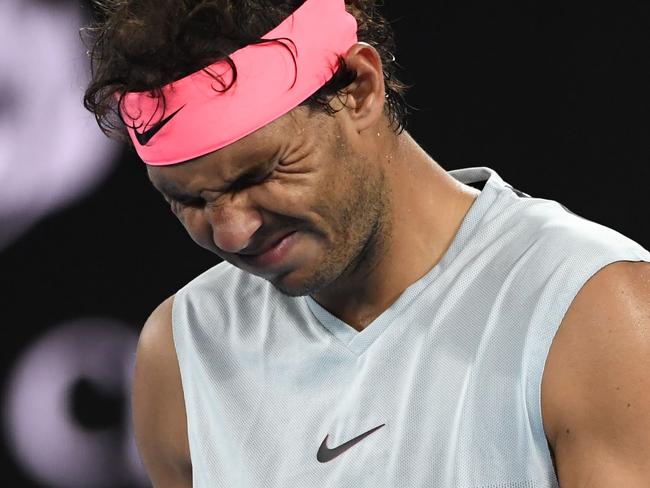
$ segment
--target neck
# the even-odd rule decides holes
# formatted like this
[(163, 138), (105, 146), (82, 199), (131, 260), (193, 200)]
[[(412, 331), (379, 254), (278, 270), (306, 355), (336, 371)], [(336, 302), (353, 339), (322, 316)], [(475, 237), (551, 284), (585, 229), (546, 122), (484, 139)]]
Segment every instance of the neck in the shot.
[(377, 230), (366, 247), (366, 253), (353, 272), (312, 296), (317, 301), (330, 312), (356, 329), (362, 330), (389, 307), (408, 287), (422, 277), (438, 263), (451, 244), (466, 214), (480, 191), (462, 184), (448, 174), (404, 131), (388, 153), (380, 158), (388, 164), (385, 171), (389, 193), (391, 197), (384, 227)]

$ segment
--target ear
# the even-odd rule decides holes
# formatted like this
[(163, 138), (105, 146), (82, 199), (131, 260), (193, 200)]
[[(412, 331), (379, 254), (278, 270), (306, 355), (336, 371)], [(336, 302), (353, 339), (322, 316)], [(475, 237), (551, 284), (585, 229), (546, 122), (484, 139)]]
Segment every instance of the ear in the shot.
[(359, 133), (375, 125), (383, 115), (385, 100), (385, 89), (382, 62), (379, 54), (373, 46), (363, 42), (358, 42), (350, 48), (345, 57), (348, 68), (356, 72), (357, 76), (355, 81), (343, 89), (344, 95), (340, 98), (345, 104), (349, 117), (354, 127)]

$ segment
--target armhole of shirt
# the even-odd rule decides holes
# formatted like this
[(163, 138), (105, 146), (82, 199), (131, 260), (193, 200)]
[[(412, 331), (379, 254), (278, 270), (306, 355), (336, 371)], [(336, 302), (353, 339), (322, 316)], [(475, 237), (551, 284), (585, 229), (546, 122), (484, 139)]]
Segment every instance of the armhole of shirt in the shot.
[[(183, 312), (179, 310), (184, 306), (187, 299), (185, 296), (185, 287), (179, 290), (175, 295), (172, 304), (171, 324), (172, 330), (172, 339), (174, 350), (180, 373), (186, 417), (186, 428), (188, 440), (188, 445), (191, 460), (196, 459), (193, 455), (193, 437), (191, 433), (195, 431), (194, 422), (194, 417), (191, 413), (188, 407), (191, 405), (189, 395), (191, 379), (189, 373), (186, 369), (186, 362), (184, 359), (186, 352), (186, 344), (187, 340), (184, 336), (187, 332), (182, 328), (178, 326), (178, 315)], [(192, 461), (192, 477), (196, 480), (196, 465)]]
[[(524, 357), (527, 364), (524, 364), (526, 392), (526, 403), (532, 430), (536, 438), (548, 448), (546, 436), (543, 425), (543, 420), (541, 408), (541, 386), (544, 370), (551, 345), (562, 321), (574, 299), (588, 280), (607, 265), (622, 261), (635, 262), (650, 262), (650, 253), (639, 246), (630, 245), (614, 249), (609, 253), (604, 253), (596, 258), (578, 274), (567, 280), (567, 285), (557, 297), (558, 306), (550, 310), (548, 315), (543, 323), (538, 323), (536, 328), (531, 330), (525, 349)], [(551, 460), (551, 453), (548, 449), (549, 461)]]

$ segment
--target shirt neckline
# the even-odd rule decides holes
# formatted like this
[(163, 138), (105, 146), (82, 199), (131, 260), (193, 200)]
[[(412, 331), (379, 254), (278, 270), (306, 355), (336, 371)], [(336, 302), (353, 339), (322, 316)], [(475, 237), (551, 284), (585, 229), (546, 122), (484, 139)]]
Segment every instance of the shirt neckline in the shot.
[(494, 170), (486, 167), (474, 167), (449, 171), (448, 173), (460, 182), (467, 184), (485, 181), (484, 187), (466, 214), (451, 244), (439, 262), (424, 275), (408, 287), (404, 291), (386, 310), (360, 332), (328, 311), (310, 296), (303, 297), (312, 313), (318, 321), (324, 327), (345, 347), (354, 354), (359, 356), (365, 352), (388, 327), (393, 323), (395, 318), (425, 289), (434, 282), (437, 277), (454, 259), (465, 245), (483, 216), (496, 199), (499, 191), (506, 186), (504, 182)]

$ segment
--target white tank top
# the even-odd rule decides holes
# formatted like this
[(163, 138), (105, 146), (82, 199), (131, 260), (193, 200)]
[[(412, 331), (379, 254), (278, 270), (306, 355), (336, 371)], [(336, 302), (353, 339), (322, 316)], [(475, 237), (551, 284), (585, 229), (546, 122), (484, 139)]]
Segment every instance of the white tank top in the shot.
[(542, 424), (540, 398), (542, 372), (551, 341), (569, 305), (586, 280), (604, 266), (617, 260), (650, 261), (650, 254), (638, 244), (612, 230), (576, 216), (554, 201), (529, 197), (508, 185), (489, 168), (470, 168), (449, 173), (465, 184), (488, 180), (441, 261), (403, 293), (399, 299), (360, 333), (306, 297), (290, 298), (279, 293), (267, 282), (223, 262), (201, 275), (177, 292), (173, 309), (173, 333), (184, 389), (194, 488), (354, 488), (367, 487), (542, 488), (558, 486)]

